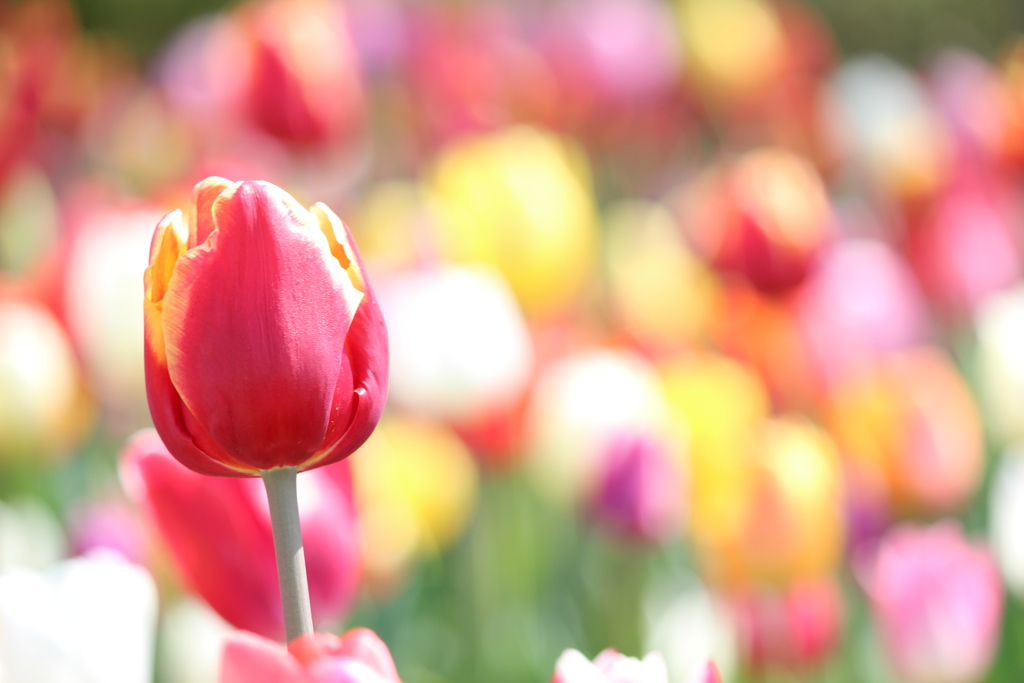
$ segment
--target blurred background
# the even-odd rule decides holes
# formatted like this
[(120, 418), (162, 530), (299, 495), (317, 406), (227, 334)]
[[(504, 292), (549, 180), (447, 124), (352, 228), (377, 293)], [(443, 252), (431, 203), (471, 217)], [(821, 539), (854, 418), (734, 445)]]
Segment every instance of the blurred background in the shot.
[(711, 655), (728, 682), (951, 683), (1021, 680), (1024, 666), (1024, 4), (1013, 0), (559, 0), (555, 1), (269, 0), (262, 2), (9, 0), (0, 4), (0, 676), (9, 681), (212, 683), (223, 634), (237, 627), (276, 637), (276, 589), (261, 491), (241, 482), (198, 478), (157, 458), (149, 418), (142, 367), (142, 285), (152, 230), (167, 211), (188, 206), (193, 185), (208, 175), (273, 181), (307, 205), (323, 200), (352, 228), (390, 329), (391, 387), (387, 413), (371, 440), (345, 463), (300, 476), (315, 616), (322, 631), (369, 625), (389, 644), (405, 683), (548, 681), (562, 649), (662, 652), (674, 683)]

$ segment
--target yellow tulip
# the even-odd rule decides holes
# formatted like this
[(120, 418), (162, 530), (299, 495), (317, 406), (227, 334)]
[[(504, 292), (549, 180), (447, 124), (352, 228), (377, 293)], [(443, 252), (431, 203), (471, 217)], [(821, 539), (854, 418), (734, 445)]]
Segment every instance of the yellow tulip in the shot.
[(516, 127), (501, 131), (459, 140), (441, 151), (427, 180), (434, 206), (439, 247), (442, 256), (457, 262), (478, 261), (493, 265), (506, 276), (528, 315), (543, 316), (560, 311), (578, 294), (593, 265), (597, 235), (597, 218), (587, 164), (579, 147), (551, 133), (529, 127)]
[(365, 564), (371, 588), (385, 589), (402, 575), (410, 562), (422, 554), (435, 552), (454, 541), (463, 531), (475, 506), (478, 486), (478, 475), (472, 456), (466, 447), (450, 430), (437, 424), (390, 416), (384, 419), (365, 445), (351, 458), (354, 487), (363, 533)]

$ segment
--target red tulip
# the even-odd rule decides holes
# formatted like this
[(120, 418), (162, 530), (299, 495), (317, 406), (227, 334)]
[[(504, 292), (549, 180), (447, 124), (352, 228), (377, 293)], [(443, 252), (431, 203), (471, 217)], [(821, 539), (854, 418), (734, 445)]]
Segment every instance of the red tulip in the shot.
[[(232, 625), (283, 641), (285, 633), (280, 601), (271, 524), (267, 502), (261, 483), (255, 480), (213, 479), (194, 473), (174, 460), (155, 432), (146, 429), (131, 439), (122, 454), (121, 471), (125, 488), (168, 547), (173, 562), (185, 582)], [(305, 545), (309, 549), (307, 568), (314, 623), (333, 623), (349, 608), (357, 589), (361, 570), (358, 533), (346, 462), (305, 475), (299, 479), (300, 515)]]
[(187, 230), (180, 210), (163, 218), (154, 235), (145, 282), (145, 358), (147, 391), (154, 424), (172, 454), (189, 468), (206, 475), (245, 477), (277, 467), (315, 468), (345, 458), (365, 441), (381, 416), (387, 392), (388, 357), (385, 325), (349, 230), (328, 207), (318, 202), (308, 212), (283, 190), (263, 181), (233, 183), (213, 176), (196, 185)]
[(354, 628), (339, 637), (328, 634), (306, 635), (292, 642), (287, 649), (251, 633), (234, 633), (226, 642), (223, 652), (219, 683), (401, 683), (388, 648), (373, 631), (365, 628)]

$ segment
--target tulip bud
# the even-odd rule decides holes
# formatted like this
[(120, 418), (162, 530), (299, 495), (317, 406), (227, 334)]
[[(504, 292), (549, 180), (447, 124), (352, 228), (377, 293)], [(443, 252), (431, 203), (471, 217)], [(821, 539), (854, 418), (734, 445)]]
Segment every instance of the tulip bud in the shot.
[(242, 477), (279, 467), (315, 468), (345, 458), (364, 442), (380, 418), (387, 392), (388, 360), (385, 325), (348, 228), (322, 203), (305, 210), (287, 193), (263, 181), (232, 183), (221, 178), (209, 178), (196, 185), (188, 224), (178, 210), (165, 217), (155, 232), (145, 282), (145, 358), (147, 391), (154, 424), (173, 456), (201, 474)]
[(550, 683), (668, 683), (668, 676), (664, 660), (660, 653), (652, 652), (641, 660), (623, 655), (612, 649), (603, 650), (592, 662), (575, 649), (569, 649), (564, 651), (557, 661), (554, 675)]
[(303, 636), (290, 643), (287, 650), (275, 643), (248, 632), (239, 632), (229, 637), (224, 645), (219, 683), (401, 683), (389, 650), (376, 634), (365, 628), (354, 628), (339, 637), (329, 634), (311, 634)]
[(958, 524), (947, 522), (924, 528), (905, 526), (894, 529), (882, 541), (874, 564), (865, 581), (885, 651), (900, 680), (910, 683), (973, 683), (982, 679), (991, 664), (999, 641), (1003, 607), (1003, 589), (995, 563), (988, 549), (968, 542)]
[[(152, 431), (146, 430), (131, 438), (122, 455), (121, 474), (125, 489), (166, 545), (184, 583), (201, 596), (228, 622), (268, 637), (284, 639), (284, 623), (281, 611), (271, 521), (263, 487), (256, 480), (210, 479), (194, 473), (176, 461)], [(348, 475), (327, 469), (318, 470), (299, 479), (299, 510), (308, 557), (307, 569), (313, 618), (316, 624), (332, 623), (352, 604), (360, 576), (359, 536), (351, 495), (336, 479)], [(347, 469), (347, 462), (333, 466)]]

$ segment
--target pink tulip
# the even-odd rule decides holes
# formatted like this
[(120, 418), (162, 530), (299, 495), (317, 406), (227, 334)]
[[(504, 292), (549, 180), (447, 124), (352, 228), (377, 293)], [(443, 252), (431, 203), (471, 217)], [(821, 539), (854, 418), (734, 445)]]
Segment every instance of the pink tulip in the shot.
[(916, 272), (926, 293), (943, 309), (954, 316), (963, 316), (972, 313), (988, 296), (1012, 286), (1024, 272), (1021, 253), (1016, 235), (1024, 215), (1021, 196), (1013, 186), (988, 173), (968, 173), (964, 171), (959, 179), (928, 205), (919, 220), (912, 220), (904, 242), (908, 260)]
[(682, 476), (672, 458), (666, 445), (649, 436), (638, 434), (622, 434), (612, 440), (606, 451), (605, 461), (598, 477), (597, 489), (591, 504), (592, 511), (598, 521), (627, 536), (649, 541), (663, 540), (678, 527), (683, 509), (680, 503)]
[(827, 388), (858, 365), (878, 358), (884, 353), (927, 342), (929, 328), (925, 301), (912, 272), (897, 254), (882, 242), (864, 239), (851, 239), (838, 242), (824, 252), (816, 267), (796, 296), (795, 311), (801, 333), (816, 373)]
[(219, 683), (401, 683), (388, 648), (372, 630), (357, 627), (339, 637), (328, 634), (305, 635), (292, 642), (287, 650), (278, 644), (251, 633), (239, 632), (228, 638), (223, 651)]
[(1003, 589), (994, 559), (988, 548), (968, 542), (958, 524), (947, 522), (928, 527), (903, 526), (893, 530), (882, 540), (872, 570), (864, 577), (883, 645), (893, 667), (901, 680), (911, 683), (970, 683), (982, 679), (991, 664), (1000, 636), (1003, 601)]
[(752, 591), (733, 596), (733, 604), (739, 627), (742, 653), (746, 666), (756, 671), (773, 668), (779, 668), (797, 671), (821, 663), (831, 652), (841, 639), (843, 610), (842, 593), (834, 579), (826, 578), (797, 583), (780, 592)]
[[(122, 453), (121, 476), (126, 490), (164, 541), (183, 580), (229, 622), (238, 627), (283, 641), (284, 630), (270, 516), (262, 483), (252, 479), (210, 479), (188, 469), (174, 459), (154, 431), (148, 429), (133, 436)], [(307, 555), (307, 569), (314, 622), (320, 624), (335, 622), (349, 608), (358, 586), (361, 571), (358, 530), (348, 480), (347, 462), (299, 477), (300, 516)]]
[(641, 660), (623, 655), (612, 649), (603, 650), (591, 663), (582, 653), (574, 649), (567, 649), (559, 656), (551, 683), (669, 683), (665, 662), (660, 653), (652, 652)]
[(207, 475), (245, 477), (278, 467), (315, 468), (345, 458), (365, 441), (380, 418), (387, 393), (388, 359), (385, 324), (348, 227), (322, 203), (305, 210), (288, 193), (264, 181), (234, 183), (213, 176), (197, 184), (187, 224), (179, 210), (171, 213), (156, 227), (145, 282), (145, 364), (147, 391), (154, 424), (173, 456), (191, 469)]

